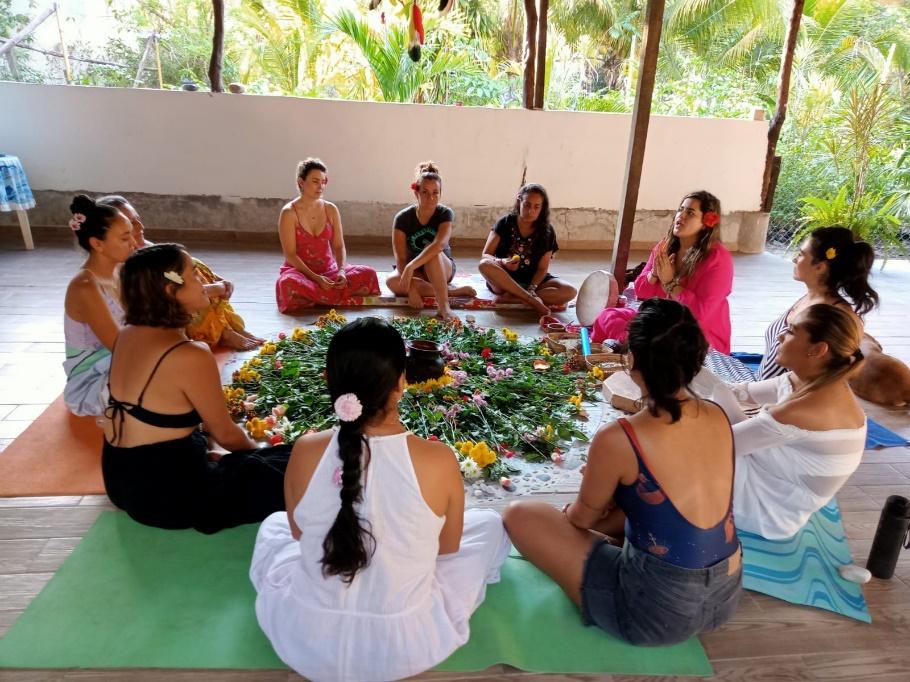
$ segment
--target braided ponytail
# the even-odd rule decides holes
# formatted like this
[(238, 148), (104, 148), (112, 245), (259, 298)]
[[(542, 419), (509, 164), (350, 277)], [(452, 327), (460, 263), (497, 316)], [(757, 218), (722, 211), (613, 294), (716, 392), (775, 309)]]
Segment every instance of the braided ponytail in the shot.
[(370, 456), (368, 443), (362, 429), (388, 408), (390, 396), (398, 385), (405, 368), (405, 350), (402, 338), (394, 328), (378, 318), (364, 317), (345, 325), (331, 339), (327, 353), (326, 364), (329, 392), (340, 420), (337, 437), (338, 455), (341, 460), (341, 506), (333, 524), (323, 541), (322, 573), (327, 576), (338, 575), (347, 583), (352, 582), (358, 571), (368, 566), (377, 541), (366, 522), (359, 516), (356, 505), (362, 500), (362, 475)]

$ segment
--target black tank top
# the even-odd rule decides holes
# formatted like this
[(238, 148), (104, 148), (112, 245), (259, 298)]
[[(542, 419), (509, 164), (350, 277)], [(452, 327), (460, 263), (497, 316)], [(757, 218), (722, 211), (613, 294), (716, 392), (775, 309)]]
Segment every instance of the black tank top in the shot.
[(189, 342), (185, 340), (176, 344), (163, 353), (157, 362), (139, 396), (137, 404), (117, 400), (110, 392), (110, 379), (108, 379), (108, 404), (104, 415), (112, 421), (114, 440), (113, 444), (117, 444), (122, 436), (123, 426), (126, 414), (148, 425), (163, 428), (184, 428), (198, 426), (202, 421), (200, 416), (195, 409), (179, 414), (168, 414), (155, 412), (147, 409), (142, 406), (144, 395), (164, 358), (177, 348)]

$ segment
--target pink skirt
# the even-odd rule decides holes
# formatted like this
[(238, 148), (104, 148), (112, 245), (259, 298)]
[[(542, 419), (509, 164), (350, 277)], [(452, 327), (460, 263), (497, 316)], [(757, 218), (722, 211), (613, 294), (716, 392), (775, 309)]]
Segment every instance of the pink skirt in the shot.
[[(344, 288), (322, 289), (318, 284), (292, 266), (282, 265), (276, 285), (276, 298), (279, 311), (286, 314), (292, 314), (316, 306), (339, 306), (359, 304), (358, 298), (365, 296), (377, 296), (380, 292), (376, 271), (368, 266), (354, 265), (345, 265), (347, 284)], [(334, 279), (337, 274), (337, 269), (332, 269), (323, 275)]]

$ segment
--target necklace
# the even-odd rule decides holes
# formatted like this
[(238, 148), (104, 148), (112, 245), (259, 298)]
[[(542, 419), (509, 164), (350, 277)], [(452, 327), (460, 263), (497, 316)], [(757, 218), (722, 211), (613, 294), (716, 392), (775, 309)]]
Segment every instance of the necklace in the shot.
[(513, 244), (512, 248), (514, 253), (519, 256), (519, 264), (525, 266), (531, 266), (531, 255), (533, 238), (535, 233), (533, 232), (526, 237), (522, 236), (516, 219), (512, 227), (512, 232)]

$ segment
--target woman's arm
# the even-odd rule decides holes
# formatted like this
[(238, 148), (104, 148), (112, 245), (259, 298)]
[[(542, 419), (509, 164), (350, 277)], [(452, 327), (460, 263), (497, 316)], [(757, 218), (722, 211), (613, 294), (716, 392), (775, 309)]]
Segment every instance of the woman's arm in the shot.
[(343, 234), (342, 224), (338, 208), (330, 202), (326, 202), (326, 207), (329, 219), (333, 226), (333, 232), (332, 247), (334, 255), (339, 271), (339, 276), (344, 276), (344, 272), (346, 261), (346, 252)]
[(499, 261), (500, 265), (502, 265), (504, 260), (495, 256), (496, 249), (498, 248), (500, 241), (500, 236), (495, 231), (491, 231), (489, 234), (483, 249), (481, 261), (487, 260), (492, 261)]
[(529, 290), (533, 292), (541, 284), (548, 273), (549, 265), (553, 255), (551, 251), (547, 251), (539, 259), (537, 268), (529, 284)]
[(619, 424), (614, 422), (596, 432), (590, 446), (587, 462), (579, 493), (575, 501), (566, 508), (566, 516), (573, 525), (584, 530), (590, 529), (610, 511), (614, 494), (627, 465), (622, 454), (630, 448)]
[(95, 335), (108, 350), (112, 349), (120, 328), (119, 323), (113, 317), (101, 291), (100, 286), (93, 276), (83, 272), (73, 279), (68, 288), (65, 299), (65, 310), (71, 319), (87, 324)]
[(173, 376), (179, 379), (181, 389), (188, 401), (199, 414), (207, 431), (218, 444), (230, 451), (254, 449), (258, 446), (238, 424), (234, 423), (226, 407), (219, 372), (212, 353), (204, 343), (189, 343), (174, 351), (175, 362), (179, 364)]
[(448, 221), (440, 224), (435, 237), (421, 252), (408, 263), (406, 267), (411, 268), (412, 271), (416, 270), (443, 251), (448, 244), (451, 234), (452, 226), (452, 222)]
[(799, 440), (802, 436), (798, 430), (776, 421), (773, 416), (766, 411), (762, 411), (754, 417), (732, 425), (736, 457), (741, 457), (755, 455), (768, 448)]
[(640, 300), (645, 300), (654, 297), (663, 297), (665, 294), (660, 282), (656, 278), (652, 278), (651, 274), (654, 267), (657, 250), (662, 247), (659, 242), (651, 251), (646, 265), (644, 269), (635, 281), (634, 286), (636, 297)]
[(443, 452), (439, 455), (446, 460), (446, 481), (449, 492), (449, 500), (445, 515), (445, 521), (439, 536), (439, 555), (458, 552), (463, 530), (465, 498), (464, 484), (457, 459), (453, 456), (451, 450), (446, 447), (447, 452)]

